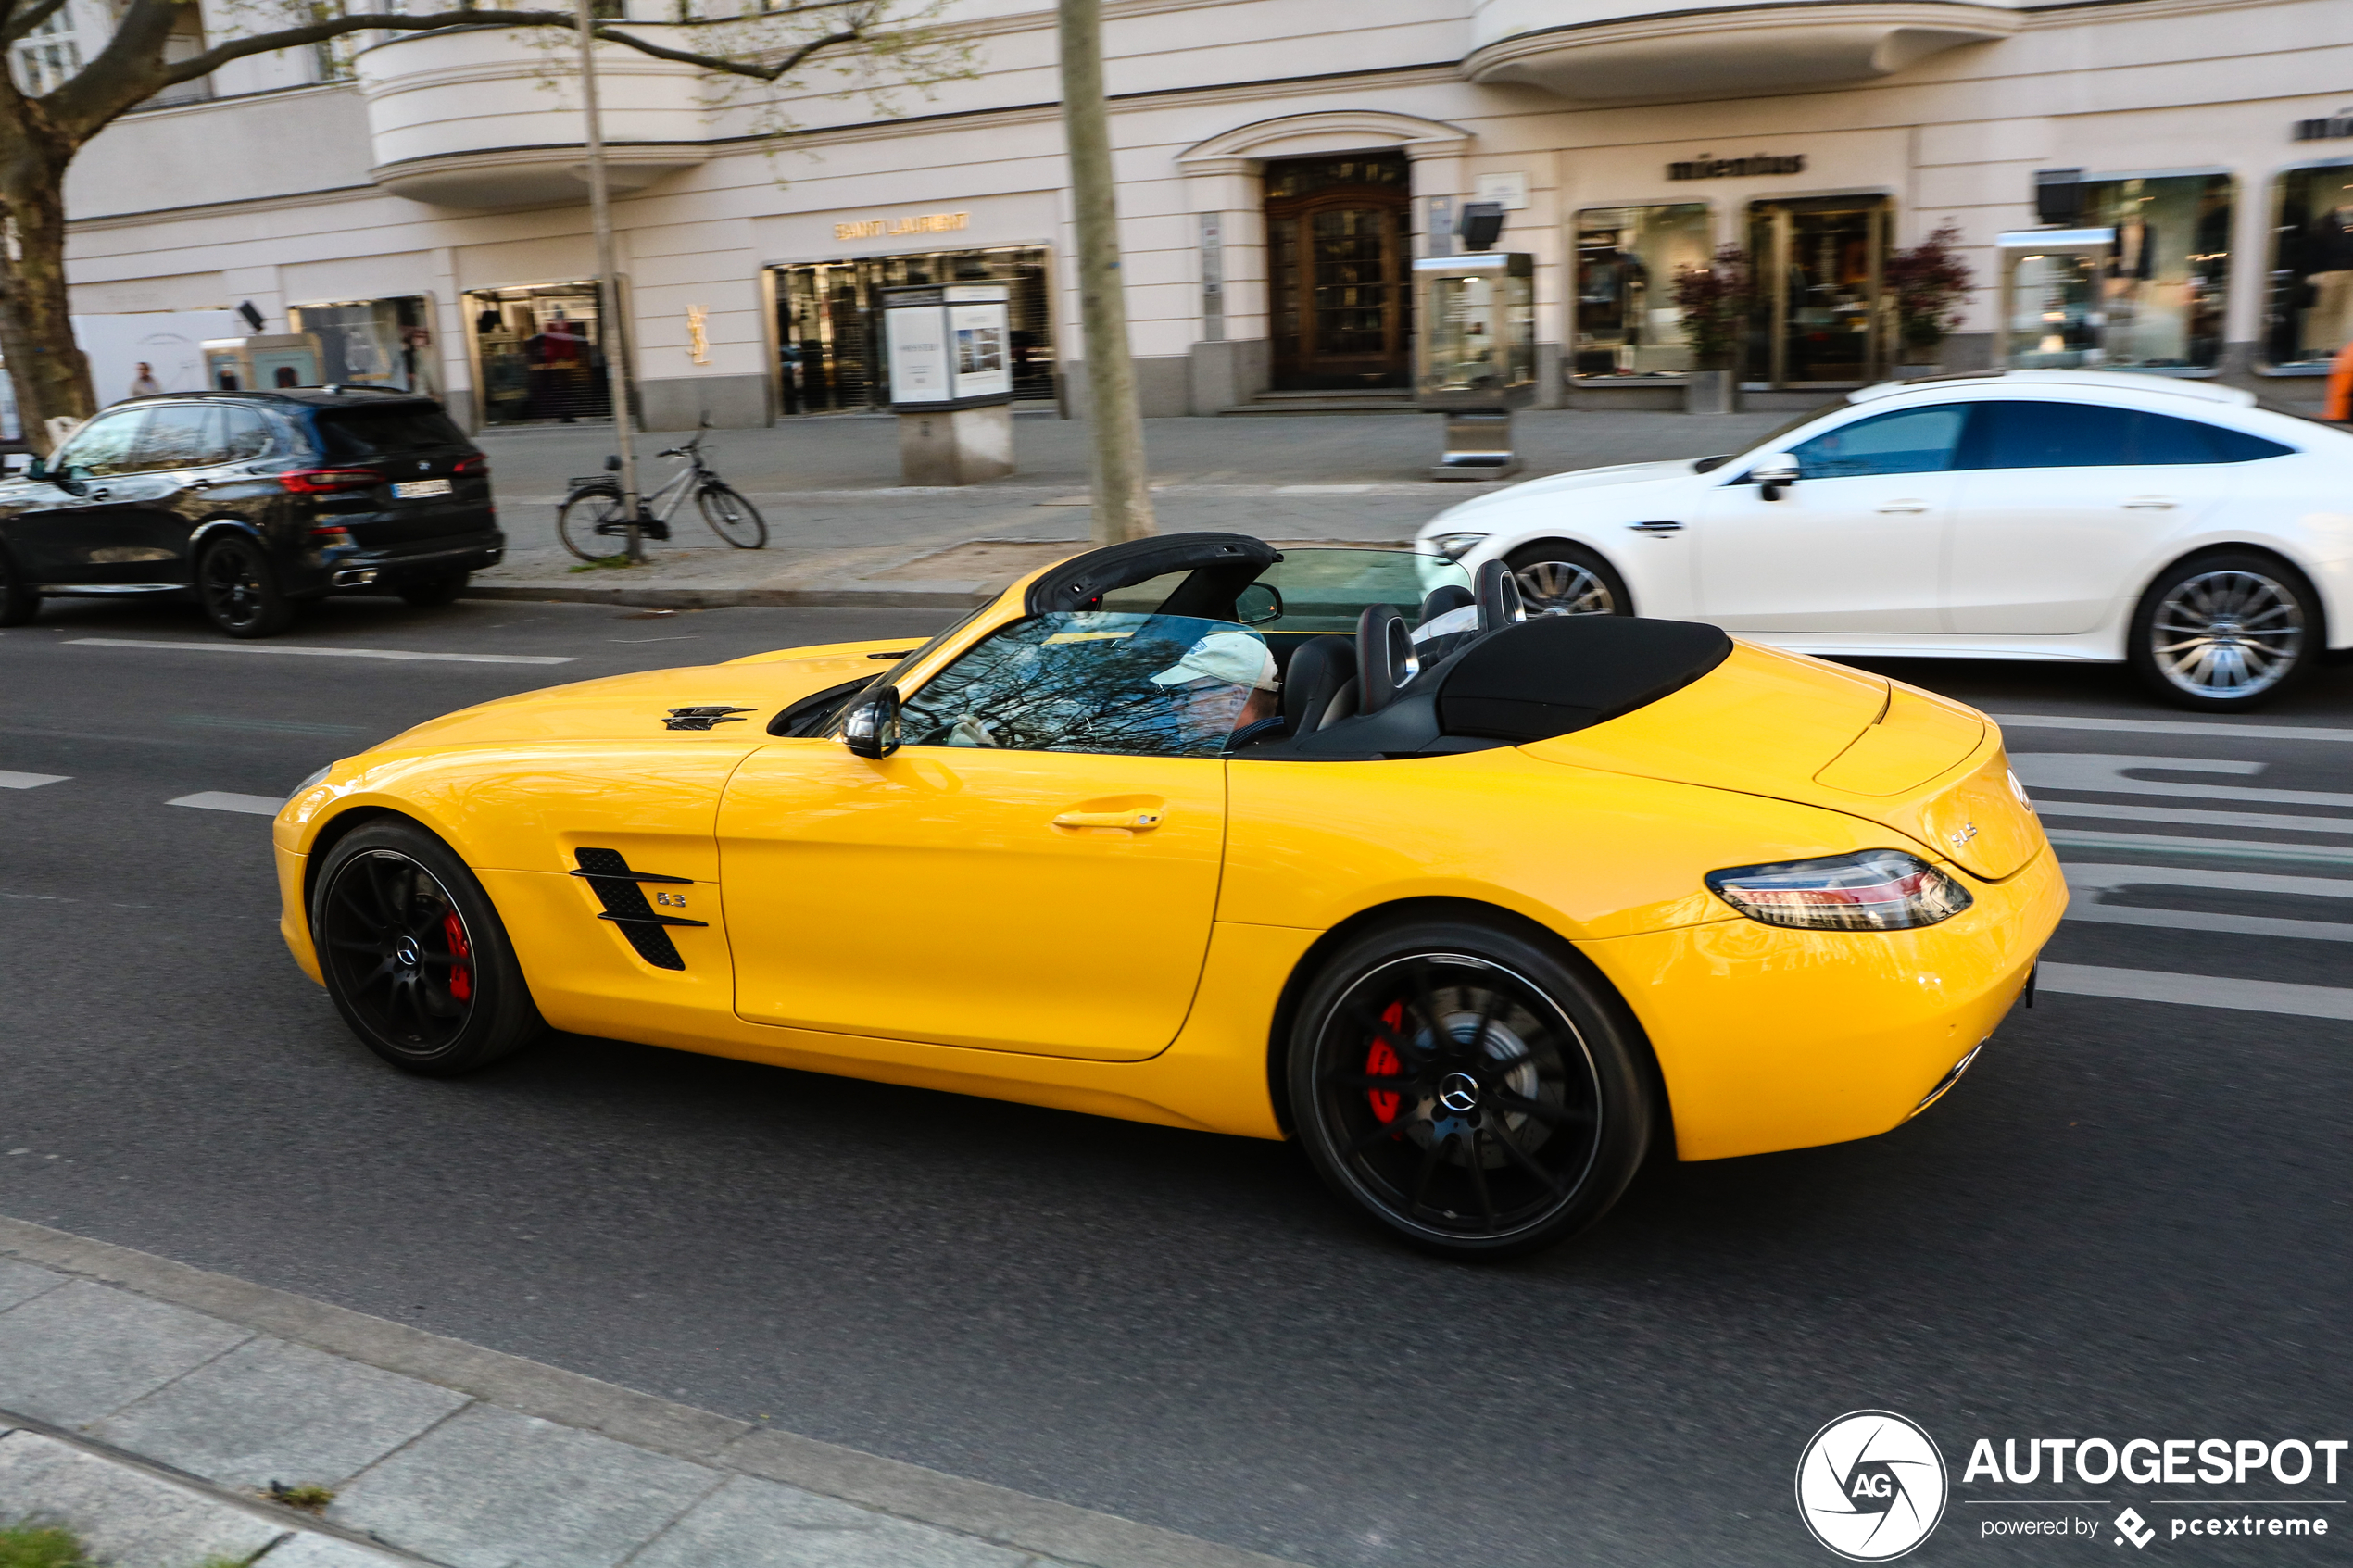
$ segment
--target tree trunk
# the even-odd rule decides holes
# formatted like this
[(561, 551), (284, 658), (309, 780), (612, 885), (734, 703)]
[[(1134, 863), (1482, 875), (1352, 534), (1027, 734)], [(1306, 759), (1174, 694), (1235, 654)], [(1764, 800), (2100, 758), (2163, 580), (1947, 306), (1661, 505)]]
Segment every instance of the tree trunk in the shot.
[(45, 421), (59, 415), (83, 420), (95, 411), (96, 403), (85, 357), (76, 344), (71, 326), (65, 262), (66, 228), (62, 184), (72, 149), (60, 145), (39, 121), (42, 111), (7, 84), (0, 87), (0, 220), (8, 260), (0, 269), (0, 351), (12, 382), (25, 439), (41, 454), (51, 450)]
[(1101, 0), (1058, 0), (1063, 113), (1075, 216), (1093, 474), (1092, 537), (1100, 545), (1143, 537), (1157, 531), (1148, 490), (1145, 455), (1129, 342), (1118, 237), (1114, 182), (1102, 72)]

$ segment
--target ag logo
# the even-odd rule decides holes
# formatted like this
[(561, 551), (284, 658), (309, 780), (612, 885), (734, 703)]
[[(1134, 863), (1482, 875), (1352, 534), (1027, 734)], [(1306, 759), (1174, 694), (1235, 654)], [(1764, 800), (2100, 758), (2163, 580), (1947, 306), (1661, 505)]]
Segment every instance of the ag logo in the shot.
[(1805, 1448), (1796, 1474), (1796, 1495), (1802, 1519), (1818, 1540), (1836, 1555), (1856, 1562), (1883, 1562), (1903, 1556), (1923, 1541), (1938, 1524), (1947, 1501), (1948, 1479), (1942, 1455), (1924, 1430), (1906, 1418), (1888, 1411), (1866, 1411), (1843, 1415), (1819, 1430)]

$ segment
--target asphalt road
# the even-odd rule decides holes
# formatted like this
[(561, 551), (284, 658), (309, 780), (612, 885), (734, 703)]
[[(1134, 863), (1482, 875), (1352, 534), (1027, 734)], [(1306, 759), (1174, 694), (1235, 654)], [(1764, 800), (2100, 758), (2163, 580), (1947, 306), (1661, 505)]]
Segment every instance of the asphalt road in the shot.
[[(1511, 1267), (1453, 1267), (1402, 1251), (1356, 1223), (1287, 1149), (570, 1037), (458, 1083), (403, 1078), (361, 1050), (278, 941), (264, 817), (167, 804), (196, 792), (277, 796), (318, 764), (448, 708), (549, 683), (805, 642), (928, 630), (923, 612), (736, 610), (660, 617), (583, 606), (469, 603), (440, 613), (358, 600), (317, 610), (287, 644), (569, 659), (560, 665), (321, 658), (232, 650), (182, 609), (51, 605), (36, 626), (0, 633), (0, 770), (63, 779), (0, 792), (0, 1210), (805, 1434), (1325, 1566), (1823, 1563), (1790, 1498), (1799, 1449), (1825, 1420), (1862, 1406), (1904, 1411), (1936, 1435), (1956, 1474), (1974, 1436), (2347, 1437), (2353, 1019), (2057, 993), (2011, 1019), (1960, 1088), (1918, 1123), (1852, 1146), (1655, 1171), (1583, 1242)], [(2064, 727), (2082, 719), (2179, 724), (2110, 671), (1911, 666), (1897, 671), (2004, 712), (2055, 717), (2009, 734), (2067, 858), (2096, 883), (2045, 956), (2087, 985), (2319, 1009), (2350, 998), (2353, 670), (2339, 670), (2237, 734)], [(2133, 1498), (2162, 1524), (2167, 1499), (2288, 1495), (2251, 1488), (1965, 1487), (1920, 1560), (2050, 1562), (2079, 1544), (1982, 1539), (1988, 1498)], [(2297, 1559), (2270, 1543), (2209, 1549), (2211, 1562)], [(2335, 728), (2343, 738), (2283, 739), (2276, 726)]]

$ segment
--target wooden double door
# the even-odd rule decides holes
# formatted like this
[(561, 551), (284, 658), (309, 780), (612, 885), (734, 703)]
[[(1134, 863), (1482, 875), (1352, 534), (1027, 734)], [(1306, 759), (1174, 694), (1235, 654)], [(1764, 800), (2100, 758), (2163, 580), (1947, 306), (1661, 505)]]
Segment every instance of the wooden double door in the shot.
[(1265, 209), (1269, 255), (1273, 387), (1281, 390), (1400, 389), (1409, 383), (1411, 351), (1410, 175), (1407, 159), (1401, 154), (1379, 153), (1270, 161), (1265, 169)]

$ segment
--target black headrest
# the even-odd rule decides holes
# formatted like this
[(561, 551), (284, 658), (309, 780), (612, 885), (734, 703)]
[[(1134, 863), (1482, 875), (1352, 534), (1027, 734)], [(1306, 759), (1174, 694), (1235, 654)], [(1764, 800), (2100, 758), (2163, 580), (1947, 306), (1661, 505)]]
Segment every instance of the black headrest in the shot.
[(1229, 533), (1196, 532), (1127, 541), (1089, 551), (1048, 571), (1032, 583), (1025, 596), (1025, 610), (1031, 615), (1088, 608), (1103, 595), (1174, 572), (1211, 568), (1244, 569), (1243, 580), (1282, 559), (1280, 553), (1258, 538)]
[(1360, 614), (1355, 642), (1357, 674), (1359, 684), (1358, 710), (1365, 714), (1376, 713), (1388, 705), (1399, 689), (1412, 681), (1419, 669), (1418, 657), (1402, 611), (1391, 605), (1367, 606)]
[(1517, 579), (1504, 561), (1497, 559), (1482, 563), (1475, 574), (1475, 597), (1480, 608), (1480, 631), (1489, 632), (1526, 620), (1526, 609)]
[(1430, 590), (1421, 604), (1416, 624), (1425, 626), (1444, 613), (1477, 603), (1477, 596), (1468, 586), (1450, 583)]
[(1471, 646), (1447, 671), (1437, 692), (1438, 715), (1444, 734), (1526, 743), (1566, 734), (1647, 706), (1705, 674), (1730, 655), (1732, 642), (1718, 627), (1674, 621), (1590, 615), (1545, 616), (1506, 626)]
[(1282, 712), (1286, 721), (1286, 734), (1296, 737), (1315, 733), (1332, 714), (1334, 704), (1355, 676), (1356, 658), (1353, 639), (1334, 634), (1312, 638), (1292, 654), (1281, 687)]

